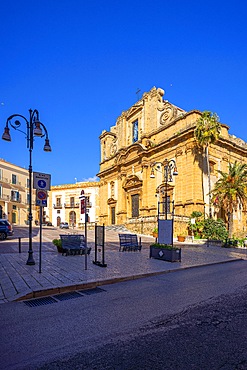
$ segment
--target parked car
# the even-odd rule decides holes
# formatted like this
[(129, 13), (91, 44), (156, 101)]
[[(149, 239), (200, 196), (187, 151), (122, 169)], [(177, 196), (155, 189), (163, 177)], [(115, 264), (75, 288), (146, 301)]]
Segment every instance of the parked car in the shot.
[(14, 231), (13, 232), (13, 228), (11, 224), (8, 220), (4, 219), (0, 219), (0, 239), (3, 240), (7, 238), (9, 236), (13, 235)]
[(62, 229), (68, 229), (69, 227), (69, 226), (68, 222), (61, 222), (59, 227)]
[(45, 221), (47, 222), (43, 222), (42, 225), (45, 226), (53, 226), (51, 222), (49, 221)]

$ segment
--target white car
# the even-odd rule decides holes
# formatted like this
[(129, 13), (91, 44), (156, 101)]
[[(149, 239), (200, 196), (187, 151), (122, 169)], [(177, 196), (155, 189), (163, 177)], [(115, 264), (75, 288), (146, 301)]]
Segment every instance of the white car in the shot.
[(61, 229), (68, 229), (69, 228), (69, 224), (66, 222), (61, 222), (59, 226)]

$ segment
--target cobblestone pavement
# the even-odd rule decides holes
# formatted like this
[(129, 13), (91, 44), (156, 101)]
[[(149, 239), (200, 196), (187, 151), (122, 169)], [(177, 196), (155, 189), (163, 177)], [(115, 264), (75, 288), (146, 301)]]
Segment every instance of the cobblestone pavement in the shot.
[[(41, 260), (39, 258), (39, 235), (33, 236), (33, 245), (34, 257), (36, 264), (32, 266), (26, 265), (28, 254), (28, 238), (22, 238), (20, 254), (18, 239), (10, 239), (0, 242), (0, 303), (43, 296), (73, 290), (88, 288), (123, 280), (132, 279), (194, 267), (209, 264), (222, 263), (239, 259), (247, 259), (247, 249), (222, 248), (214, 246), (198, 245), (194, 243), (174, 243), (182, 248), (182, 261), (172, 263), (149, 258), (149, 245), (154, 242), (154, 237), (141, 235), (143, 248), (140, 252), (119, 252), (118, 232), (113, 230), (106, 230), (105, 262), (108, 267), (100, 267), (93, 263), (95, 258), (94, 249), (94, 231), (88, 231), (88, 246), (92, 247), (91, 253), (86, 260), (85, 256), (63, 256), (58, 253), (48, 238), (43, 238)], [(101, 252), (96, 259), (101, 260)]]

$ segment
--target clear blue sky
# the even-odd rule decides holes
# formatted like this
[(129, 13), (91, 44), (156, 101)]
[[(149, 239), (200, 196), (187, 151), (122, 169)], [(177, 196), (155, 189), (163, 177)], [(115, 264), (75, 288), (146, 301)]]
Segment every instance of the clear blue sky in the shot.
[[(188, 111), (194, 109), (214, 111), (219, 115), (221, 122), (229, 125), (231, 133), (247, 141), (246, 114), (247, 62), (247, 4), (245, 0), (232, 2), (221, 1), (137, 0), (2, 0), (0, 4), (0, 34), (1, 38), (0, 77), (0, 134), (2, 134), (7, 118), (16, 112), (27, 117), (29, 108), (39, 110), (41, 120), (48, 129), (52, 153), (43, 152), (44, 139), (37, 138), (34, 143), (33, 158), (33, 171), (51, 174), (52, 185), (83, 181), (94, 177), (99, 171), (100, 151), (99, 136), (104, 129), (109, 130), (123, 110), (127, 109), (138, 100), (137, 89), (143, 94), (154, 86), (163, 88), (166, 92), (165, 99)], [(0, 141), (0, 157), (17, 165), (28, 168), (29, 156), (24, 135), (11, 129), (12, 143)]]

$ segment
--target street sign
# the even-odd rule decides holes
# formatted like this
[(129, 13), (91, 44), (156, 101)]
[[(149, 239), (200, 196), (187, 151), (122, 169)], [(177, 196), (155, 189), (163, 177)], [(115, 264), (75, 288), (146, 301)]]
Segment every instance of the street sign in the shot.
[(37, 206), (46, 207), (47, 205), (47, 191), (43, 190), (37, 190), (36, 193), (36, 204)]
[(35, 189), (46, 190), (50, 190), (51, 175), (49, 174), (40, 173), (36, 172), (33, 172), (33, 188)]

